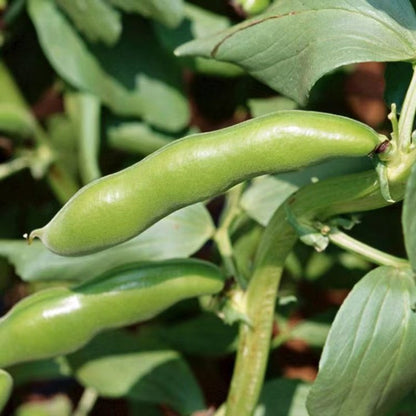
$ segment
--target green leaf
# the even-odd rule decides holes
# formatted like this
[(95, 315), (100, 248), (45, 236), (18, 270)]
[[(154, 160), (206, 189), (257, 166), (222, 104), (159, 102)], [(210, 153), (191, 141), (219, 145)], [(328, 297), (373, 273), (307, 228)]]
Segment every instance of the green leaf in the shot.
[(243, 195), (240, 202), (242, 208), (246, 211), (249, 216), (259, 222), (259, 223), (265, 227), (276, 209), (285, 202), (288, 197), (298, 189), (298, 187), (286, 181), (280, 179), (274, 176), (266, 175), (253, 180), (250, 187)]
[(20, 386), (29, 383), (54, 379), (62, 379), (64, 376), (61, 371), (60, 365), (54, 360), (48, 360), (40, 360), (32, 362), (18, 364), (8, 368), (8, 371), (12, 377), (16, 386)]
[(416, 288), (412, 273), (408, 270), (396, 269), (389, 267), (379, 267), (368, 274), (355, 286), (340, 309), (331, 328), (321, 359), (319, 373), (308, 398), (307, 406), (311, 416), (380, 416), (384, 414), (413, 388), (416, 377), (416, 368), (412, 364), (416, 358), (416, 315), (414, 306), (416, 299)]
[(59, 394), (48, 399), (40, 401), (34, 401), (25, 403), (18, 407), (14, 415), (17, 416), (70, 416), (72, 413), (72, 404), (70, 399), (66, 396), (62, 394)]
[(372, 167), (371, 163), (367, 159), (351, 158), (338, 158), (298, 171), (285, 173), (274, 176), (269, 176), (259, 177), (253, 180), (250, 187), (245, 191), (241, 200), (241, 206), (249, 216), (264, 226), (268, 223), (275, 210), (294, 192), (299, 188), (309, 183), (323, 180), (327, 178), (361, 171)]
[(122, 9), (127, 12), (132, 12), (141, 14), (146, 17), (149, 17), (158, 21), (169, 27), (176, 27), (182, 20), (184, 13), (184, 0), (108, 0), (114, 5)]
[(1, 132), (22, 138), (26, 138), (31, 136), (34, 132), (35, 124), (33, 117), (30, 113), (21, 107), (14, 104), (0, 103), (0, 130)]
[[(171, 53), (179, 46), (184, 43), (194, 39), (210, 35), (227, 28), (231, 25), (230, 20), (222, 15), (216, 14), (204, 9), (191, 4), (185, 4), (185, 18), (179, 26), (173, 29), (159, 24), (154, 24), (155, 32), (162, 45)], [(237, 66), (229, 63), (221, 62), (212, 59), (200, 58), (196, 58), (188, 58), (182, 59), (182, 62), (193, 69), (194, 71), (210, 75), (224, 76), (229, 77), (245, 74), (243, 70)]]
[(263, 14), (252, 19), (247, 20), (227, 30), (204, 39), (192, 41), (178, 48), (176, 52), (178, 56), (193, 55), (215, 58), (219, 60), (238, 64), (259, 80), (301, 104), (305, 104), (310, 90), (317, 80), (330, 71), (347, 64), (371, 61), (414, 61), (416, 57), (416, 16), (408, 0), (398, 0), (393, 3), (389, 0), (314, 0), (310, 1), (292, 0), (278, 1)]
[(182, 209), (163, 219), (135, 238), (105, 251), (81, 257), (63, 257), (50, 252), (39, 242), (34, 241), (30, 247), (25, 241), (7, 240), (0, 240), (0, 256), (6, 256), (16, 269), (16, 273), (24, 280), (29, 281), (45, 280), (82, 281), (98, 276), (106, 270), (133, 261), (145, 261), (187, 257), (199, 249), (212, 235), (214, 231), (214, 226), (207, 210), (202, 204), (197, 204)]
[(123, 33), (118, 43), (111, 48), (98, 44), (87, 44), (61, 13), (53, 0), (29, 0), (28, 5), (29, 13), (34, 24), (43, 50), (50, 63), (58, 74), (66, 81), (77, 88), (91, 93), (99, 97), (105, 105), (120, 115), (141, 117), (155, 126), (168, 131), (178, 131), (185, 127), (189, 120), (188, 103), (182, 91), (182, 82), (180, 70), (174, 58), (161, 50), (149, 24), (140, 18), (126, 16), (123, 23)]
[(143, 109), (143, 104), (140, 96), (136, 91), (130, 92), (119, 82), (111, 77), (100, 65), (97, 59), (90, 52), (82, 39), (60, 12), (54, 1), (48, 0), (28, 0), (28, 10), (37, 32), (41, 46), (49, 61), (59, 75), (72, 85), (91, 92), (97, 95), (111, 108), (125, 114), (135, 113), (141, 116)]
[(198, 385), (187, 364), (178, 353), (172, 350), (165, 348), (153, 339), (128, 334), (121, 331), (114, 331), (99, 335), (85, 348), (67, 357), (68, 362), (77, 380), (86, 387), (94, 388), (103, 397), (127, 397), (135, 400), (153, 403), (164, 403), (173, 408), (182, 414), (189, 414), (205, 407), (203, 397)]
[(71, 18), (78, 30), (84, 34), (91, 42), (101, 41), (108, 45), (112, 45), (116, 43), (122, 31), (121, 17), (119, 13), (103, 0), (73, 1), (75, 0), (56, 0), (59, 7)]
[(274, 379), (265, 383), (259, 400), (259, 403), (254, 413), (254, 416), (309, 416), (305, 405), (306, 397), (311, 387), (307, 384), (296, 380), (280, 379)]
[(408, 179), (403, 207), (402, 221), (405, 244), (406, 250), (413, 270), (416, 271), (416, 218), (415, 214), (416, 210), (416, 165), (414, 165), (409, 179)]
[(327, 338), (334, 315), (333, 311), (329, 311), (322, 314), (317, 315), (302, 322), (296, 325), (290, 332), (291, 339), (300, 339), (307, 343), (310, 346), (320, 348), (324, 345)]
[(208, 356), (215, 356), (228, 354), (235, 350), (237, 343), (238, 327), (226, 325), (223, 321), (216, 316), (210, 313), (205, 313), (195, 318), (161, 329), (160, 334), (161, 339), (177, 350), (188, 354)]
[(146, 155), (151, 153), (169, 143), (174, 139), (171, 137), (154, 131), (150, 126), (145, 123), (137, 122), (126, 122), (108, 129), (108, 142), (111, 147), (121, 150), (133, 153)]
[(285, 97), (277, 96), (278, 97), (264, 98), (260, 98), (252, 99), (248, 100), (248, 106), (253, 117), (259, 117), (266, 114), (277, 111), (286, 110), (293, 110), (297, 108), (297, 104), (293, 101)]

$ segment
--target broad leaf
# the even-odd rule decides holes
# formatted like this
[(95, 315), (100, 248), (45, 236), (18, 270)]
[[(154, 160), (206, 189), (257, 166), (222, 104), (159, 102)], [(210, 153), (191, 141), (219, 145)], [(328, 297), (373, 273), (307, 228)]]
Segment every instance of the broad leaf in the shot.
[(406, 249), (408, 256), (412, 266), (413, 270), (416, 271), (416, 199), (416, 163), (412, 169), (410, 177), (407, 184), (406, 191), (403, 208), (403, 213), (402, 218), (404, 237)]
[(181, 22), (184, 12), (184, 4), (183, 0), (108, 0), (114, 5), (128, 12), (133, 12), (141, 14), (146, 17), (149, 17), (158, 21), (170, 27), (175, 27)]
[(325, 74), (343, 65), (360, 62), (375, 61), (414, 61), (416, 57), (416, 17), (413, 9), (408, 0), (320, 0), (283, 0), (276, 3), (263, 14), (206, 39), (196, 40), (181, 46), (176, 52), (179, 56), (195, 55), (238, 64), (259, 80), (301, 104), (305, 104), (310, 90), (317, 80)]
[(130, 92), (121, 83), (110, 77), (100, 65), (96, 58), (91, 54), (82, 39), (59, 11), (55, 2), (48, 0), (29, 0), (28, 5), (29, 13), (35, 26), (44, 52), (55, 70), (67, 81), (75, 86), (86, 90), (98, 95), (106, 104), (122, 113), (131, 114), (132, 110), (138, 115), (142, 115), (143, 105), (140, 95), (136, 91)]
[(205, 407), (204, 401), (198, 385), (186, 363), (178, 353), (163, 347), (153, 340), (138, 336), (130, 335), (120, 331), (114, 331), (99, 335), (85, 348), (67, 357), (68, 363), (78, 381), (86, 387), (92, 387), (103, 397), (127, 397), (135, 400), (153, 403), (163, 403), (169, 405), (182, 414), (189, 414)]
[(413, 364), (416, 359), (416, 315), (415, 311), (416, 289), (412, 273), (408, 270), (397, 269), (390, 267), (380, 267), (367, 274), (353, 289), (338, 312), (326, 342), (320, 364), (320, 371), (309, 396), (307, 404), (310, 416), (380, 416), (384, 414), (413, 388), (416, 380), (416, 368)]
[[(28, 5), (29, 13), (34, 24), (44, 53), (55, 70), (63, 79), (75, 87), (98, 96), (104, 104), (120, 115), (141, 117), (146, 121), (159, 128), (171, 131), (177, 131), (185, 127), (189, 120), (189, 111), (187, 102), (181, 90), (182, 86), (181, 74), (174, 58), (170, 56), (160, 49), (148, 23), (140, 18), (125, 17), (122, 36), (117, 44), (111, 48), (96, 44), (88, 44), (70, 24), (52, 0), (29, 0)], [(132, 55), (131, 50), (137, 51)]]
[(57, 3), (73, 21), (78, 30), (84, 34), (91, 42), (101, 41), (108, 45), (112, 45), (116, 43), (122, 31), (121, 17), (119, 13), (109, 5), (106, 1), (102, 0), (75, 1), (73, 0), (56, 0)]
[(259, 401), (259, 403), (254, 413), (254, 416), (309, 416), (305, 405), (306, 397), (310, 388), (308, 384), (295, 380), (281, 379), (274, 379), (265, 383)]
[(255, 178), (252, 182), (251, 186), (245, 191), (241, 200), (241, 206), (246, 211), (249, 216), (265, 226), (268, 222), (276, 209), (294, 192), (300, 187), (317, 180), (322, 180), (331, 177), (361, 171), (367, 168), (371, 168), (371, 165), (367, 159), (349, 158), (338, 158), (298, 171), (285, 173), (273, 176), (266, 176)]
[(67, 376), (63, 375), (60, 366), (56, 360), (48, 359), (24, 363), (22, 363), (9, 367), (8, 371), (12, 377), (16, 387), (29, 383), (33, 383), (35, 381), (41, 381), (66, 378)]
[(108, 129), (108, 141), (110, 146), (117, 149), (133, 153), (147, 155), (171, 142), (173, 138), (155, 131), (151, 127), (145, 123), (137, 122), (126, 122)]
[(249, 189), (244, 193), (240, 203), (242, 207), (250, 217), (254, 219), (264, 226), (268, 223), (274, 212), (279, 206), (283, 204), (288, 197), (298, 189), (296, 185), (273, 176), (269, 175), (254, 179)]
[(317, 315), (303, 321), (290, 330), (290, 335), (291, 339), (300, 339), (307, 343), (311, 347), (321, 348), (325, 344), (330, 328), (332, 322), (334, 318), (334, 314), (331, 310), (325, 313)]
[(33, 133), (35, 125), (33, 118), (30, 112), (17, 105), (4, 103), (0, 103), (0, 132), (5, 133), (9, 135), (16, 136), (20, 138), (25, 138), (30, 137)]
[[(201, 38), (215, 33), (230, 27), (231, 23), (225, 16), (216, 14), (204, 9), (191, 4), (185, 4), (185, 18), (179, 26), (173, 29), (159, 24), (155, 24), (155, 32), (162, 45), (171, 53), (180, 45), (196, 38)], [(238, 76), (245, 72), (237, 66), (232, 64), (199, 57), (182, 59), (182, 62), (196, 71), (207, 74), (221, 76)]]
[(59, 394), (44, 400), (30, 401), (19, 406), (15, 411), (14, 416), (71, 416), (72, 412), (72, 403), (70, 399), (66, 396), (62, 394)]
[(131, 240), (107, 250), (81, 257), (63, 257), (55, 254), (46, 249), (40, 242), (34, 241), (30, 247), (25, 241), (5, 240), (0, 240), (0, 256), (6, 256), (16, 269), (16, 273), (25, 281), (48, 280), (61, 280), (65, 281), (86, 280), (97, 276), (110, 268), (134, 261), (145, 261), (187, 257), (199, 249), (213, 235), (214, 227), (210, 216), (203, 204), (197, 204), (180, 210), (163, 219), (135, 238)]
[(259, 117), (266, 114), (277, 111), (288, 110), (293, 110), (297, 108), (297, 106), (295, 102), (285, 97), (279, 96), (274, 97), (266, 98), (257, 98), (248, 100), (248, 106), (250, 110), (252, 117)]

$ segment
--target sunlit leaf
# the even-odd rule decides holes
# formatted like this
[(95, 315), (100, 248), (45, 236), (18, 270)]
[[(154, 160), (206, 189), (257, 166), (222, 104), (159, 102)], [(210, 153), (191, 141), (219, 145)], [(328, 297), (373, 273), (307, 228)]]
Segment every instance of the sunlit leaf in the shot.
[(182, 414), (189, 414), (205, 407), (204, 401), (198, 385), (187, 364), (177, 352), (166, 348), (151, 339), (147, 340), (142, 337), (127, 334), (119, 331), (100, 334), (85, 348), (67, 357), (69, 365), (79, 382), (85, 386), (94, 388), (103, 397), (128, 397), (140, 401), (155, 403), (164, 403), (174, 408)]
[(390, 267), (379, 267), (368, 274), (356, 285), (339, 310), (329, 334), (321, 359), (319, 374), (311, 390), (307, 404), (310, 416), (382, 416), (412, 389), (416, 375), (416, 369), (412, 364), (416, 358), (416, 315), (415, 311), (416, 289), (412, 273), (408, 270), (397, 269)]
[(39, 400), (25, 403), (18, 407), (14, 415), (17, 416), (70, 416), (72, 413), (72, 404), (70, 398), (64, 395), (60, 394), (44, 400)]
[[(37, 32), (40, 44), (51, 65), (62, 78), (73, 86), (98, 96), (104, 104), (120, 115), (140, 117), (159, 128), (171, 131), (178, 131), (185, 127), (189, 120), (189, 111), (187, 102), (182, 91), (182, 81), (179, 68), (174, 58), (159, 48), (156, 37), (154, 36), (149, 23), (142, 19), (128, 16), (123, 20), (123, 33), (117, 44), (110, 48), (100, 44), (88, 44), (63, 15), (53, 0), (28, 0), (28, 10)], [(133, 55), (132, 50), (136, 51)]]
[(325, 74), (343, 65), (359, 62), (378, 61), (414, 61), (416, 57), (416, 17), (413, 9), (408, 0), (398, 0), (394, 2), (387, 0), (283, 0), (277, 2), (263, 14), (250, 19), (216, 35), (190, 42), (177, 49), (178, 56), (195, 55), (238, 64), (259, 80), (301, 104), (305, 104), (310, 90), (317, 80)]
[(114, 5), (128, 12), (133, 12), (141, 14), (146, 17), (149, 17), (158, 21), (170, 27), (176, 27), (181, 21), (184, 14), (184, 0), (108, 0)]
[(121, 18), (120, 14), (105, 1), (101, 0), (76, 1), (72, 0), (56, 0), (57, 3), (72, 20), (77, 28), (91, 41), (101, 41), (109, 45), (114, 44), (118, 39), (122, 30)]
[(63, 257), (55, 254), (46, 249), (41, 242), (35, 241), (29, 247), (24, 240), (0, 240), (0, 255), (6, 257), (16, 267), (16, 273), (25, 281), (46, 280), (61, 280), (66, 281), (90, 279), (111, 268), (134, 261), (145, 261), (187, 257), (196, 251), (213, 235), (214, 227), (210, 215), (203, 205), (197, 204), (178, 211), (163, 219), (135, 238), (112, 248), (104, 251), (80, 257)]

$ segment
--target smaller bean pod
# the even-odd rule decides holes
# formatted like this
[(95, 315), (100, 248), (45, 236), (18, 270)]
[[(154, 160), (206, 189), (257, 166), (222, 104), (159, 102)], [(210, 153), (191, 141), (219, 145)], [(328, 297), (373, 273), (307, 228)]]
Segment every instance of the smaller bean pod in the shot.
[(4, 408), (10, 396), (12, 390), (13, 382), (11, 377), (8, 373), (1, 369), (0, 370), (0, 415)]
[(38, 237), (52, 251), (61, 255), (80, 255), (98, 251), (125, 241), (139, 234), (158, 220), (180, 208), (219, 195), (236, 184), (262, 174), (295, 170), (329, 158), (344, 156), (364, 156), (372, 152), (384, 139), (372, 129), (359, 122), (343, 117), (323, 113), (300, 111), (282, 111), (245, 122), (222, 130), (190, 136), (173, 142), (134, 165), (122, 171), (102, 178), (82, 188), (56, 215), (45, 227), (32, 231), (28, 240)]
[(83, 346), (100, 331), (132, 324), (149, 319), (177, 302), (192, 297), (217, 293), (223, 288), (223, 278), (218, 268), (210, 263), (190, 260), (171, 260), (163, 262), (133, 264), (117, 269), (74, 288), (53, 288), (41, 291), (19, 302), (0, 321), (0, 367), (5, 367), (16, 363), (52, 357), (72, 352)]

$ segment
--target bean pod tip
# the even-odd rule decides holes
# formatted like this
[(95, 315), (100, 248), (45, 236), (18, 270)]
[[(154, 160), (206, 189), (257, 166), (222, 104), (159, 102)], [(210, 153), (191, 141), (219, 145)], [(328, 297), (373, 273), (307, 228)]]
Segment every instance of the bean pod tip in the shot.
[(25, 238), (29, 246), (32, 243), (35, 238), (38, 238), (42, 240), (43, 228), (39, 228), (32, 231), (28, 234), (29, 233), (25, 233), (23, 236), (23, 238)]

